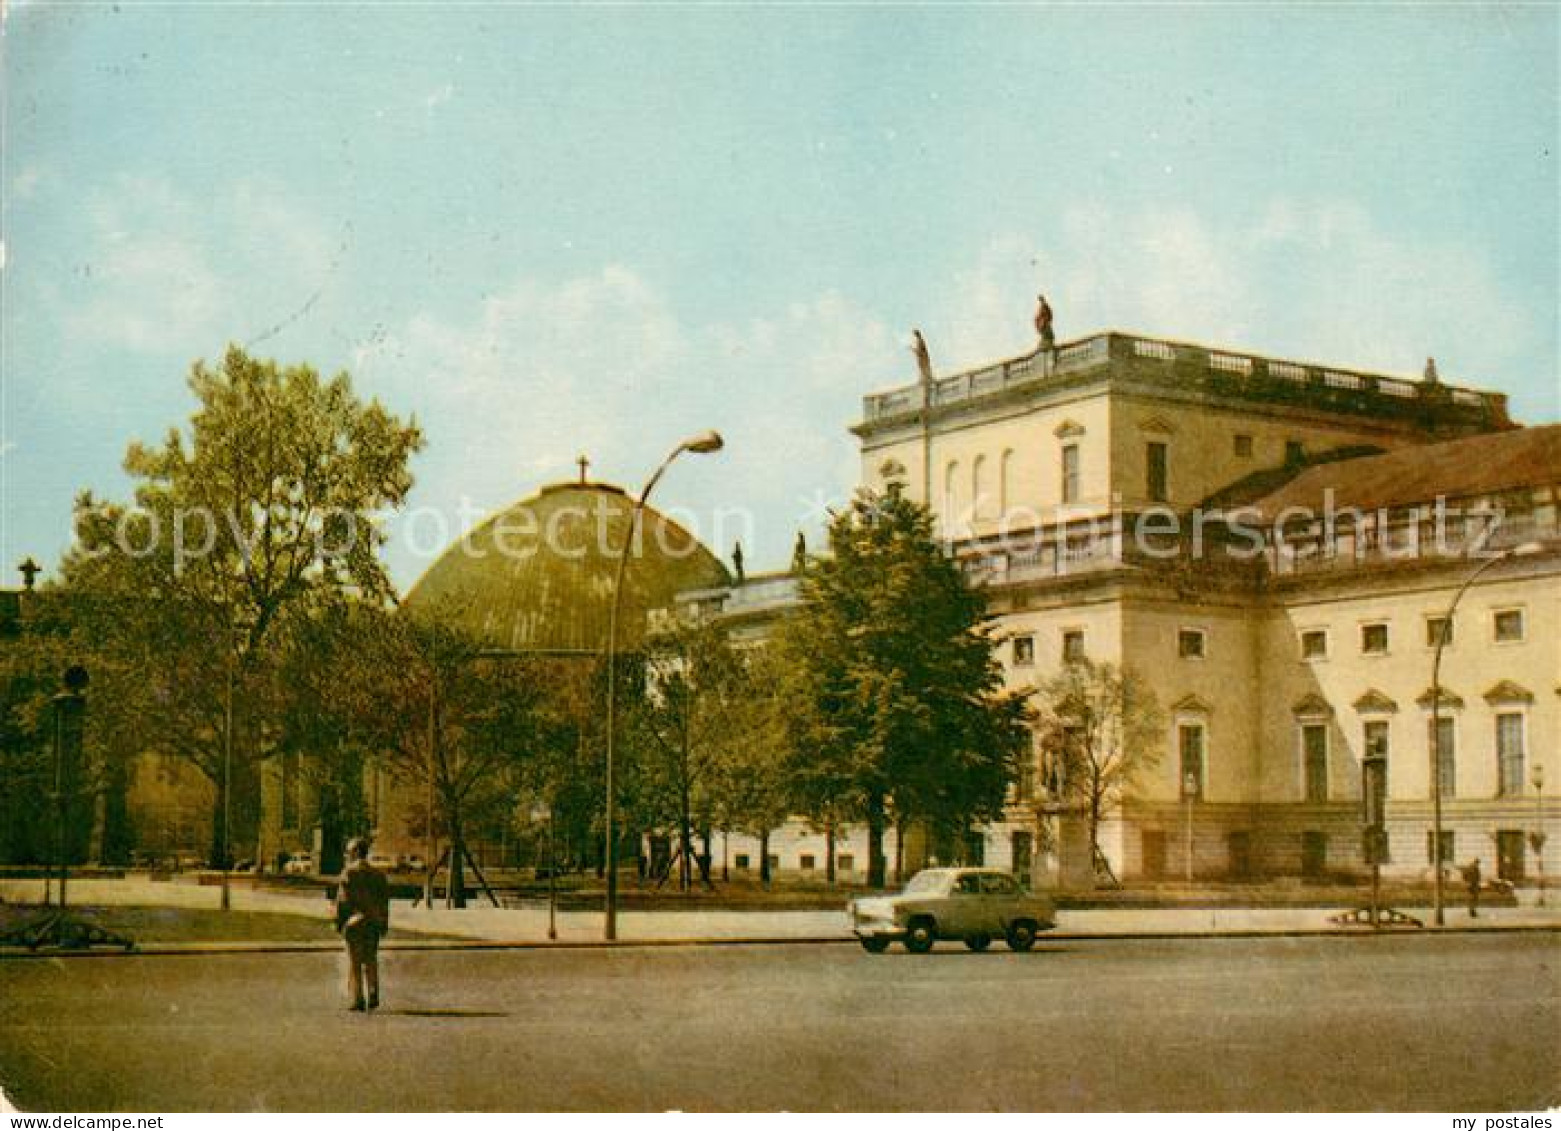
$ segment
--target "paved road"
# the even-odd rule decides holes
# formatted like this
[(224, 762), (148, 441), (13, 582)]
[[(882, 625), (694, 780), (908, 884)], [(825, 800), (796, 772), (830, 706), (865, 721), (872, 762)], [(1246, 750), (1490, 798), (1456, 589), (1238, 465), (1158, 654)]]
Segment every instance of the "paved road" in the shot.
[(933, 956), (867, 955), (850, 945), (499, 952), (401, 952), (387, 956), (388, 1008), (369, 1017), (343, 1011), (331, 954), (0, 961), (0, 1084), (22, 1110), (877, 1109), (1383, 1109), (1484, 1111), (1543, 1107), (1561, 1101), (1561, 948), (1554, 933), (1504, 936), (1052, 942), (1027, 955), (940, 948)]

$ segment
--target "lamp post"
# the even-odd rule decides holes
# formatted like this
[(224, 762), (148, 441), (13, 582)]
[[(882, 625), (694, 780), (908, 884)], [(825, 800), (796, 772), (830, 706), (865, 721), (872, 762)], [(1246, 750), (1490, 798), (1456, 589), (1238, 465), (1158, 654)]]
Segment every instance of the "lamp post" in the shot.
[(1364, 857), (1371, 870), (1371, 898), (1368, 921), (1373, 928), (1381, 926), (1380, 885), (1380, 870), (1387, 857), (1387, 836), (1385, 822), (1386, 782), (1386, 739), (1379, 735), (1371, 741), (1362, 762), (1362, 802)]
[(672, 463), (685, 452), (704, 454), (718, 451), (725, 445), (722, 437), (716, 431), (707, 431), (683, 440), (664, 460), (645, 484), (631, 511), (629, 527), (619, 555), (612, 593), (606, 653), (607, 689), (605, 783), (605, 851), (606, 886), (604, 938), (609, 941), (616, 939), (617, 897), (615, 803), (615, 743), (617, 631), (621, 607), (623, 584), (631, 548), (635, 544), (638, 525), (649, 495)]
[(232, 764), (234, 721), (234, 691), (236, 659), (231, 641), (228, 656), (224, 708), (224, 741), (222, 782), (223, 798), (222, 817), (223, 823), (221, 873), (220, 909), (225, 912), (231, 910), (231, 899), (229, 878), (232, 864), (231, 851), (231, 810)]
[(1196, 772), (1190, 770), (1185, 773), (1183, 780), (1183, 792), (1186, 803), (1185, 879), (1188, 884), (1192, 883), (1194, 876), (1193, 807), (1198, 787), (1198, 777)]
[(1442, 694), (1440, 679), (1442, 655), (1452, 628), (1454, 614), (1465, 593), (1480, 576), (1497, 564), (1515, 557), (1538, 553), (1543, 548), (1537, 543), (1529, 542), (1512, 547), (1486, 560), (1466, 578), (1456, 593), (1440, 623), (1433, 661), (1432, 686), (1432, 710), (1430, 750), (1430, 786), (1433, 816), (1433, 893), (1434, 921), (1437, 926), (1445, 925), (1444, 909), (1442, 799), (1440, 772), (1441, 754), (1440, 725)]
[(66, 690), (54, 696), (52, 701), (54, 729), (54, 799), (56, 804), (58, 881), (57, 905), (62, 913), (67, 905), (67, 885), (69, 850), (69, 811), (71, 799), (75, 794), (74, 779), (82, 744), (83, 718), (85, 707), (84, 691), (89, 681), (87, 671), (79, 665), (73, 665), (65, 671), (63, 679)]
[(1543, 796), (1544, 774), (1542, 764), (1535, 763), (1532, 772), (1531, 781), (1535, 789), (1535, 828), (1529, 837), (1530, 845), (1535, 854), (1536, 866), (1536, 881), (1538, 892), (1536, 905), (1540, 907), (1545, 906), (1543, 851), (1547, 840), (1543, 825)]

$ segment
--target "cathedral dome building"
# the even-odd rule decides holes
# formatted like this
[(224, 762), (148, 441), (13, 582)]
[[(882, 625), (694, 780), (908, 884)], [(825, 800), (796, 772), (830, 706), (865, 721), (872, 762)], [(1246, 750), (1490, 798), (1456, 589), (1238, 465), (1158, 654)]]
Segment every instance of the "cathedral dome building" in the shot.
[[(620, 487), (591, 482), (554, 484), (498, 513), (450, 546), (414, 586), (404, 602), (409, 611), (438, 614), (475, 634), (496, 650), (543, 653), (596, 653), (605, 649), (617, 561), (629, 532), (634, 502)], [(650, 507), (645, 508), (625, 576), (618, 637), (618, 648), (633, 650), (643, 638), (651, 612), (673, 608), (675, 594), (729, 584), (727, 569), (688, 530)]]

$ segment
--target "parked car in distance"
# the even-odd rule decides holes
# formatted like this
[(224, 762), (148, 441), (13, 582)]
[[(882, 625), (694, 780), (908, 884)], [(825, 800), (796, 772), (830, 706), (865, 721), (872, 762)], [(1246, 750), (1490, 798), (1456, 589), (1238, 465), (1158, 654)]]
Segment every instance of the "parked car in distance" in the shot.
[(380, 871), (387, 872), (396, 871), (400, 865), (396, 859), (386, 854), (380, 853), (370, 853), (368, 860), (369, 864)]
[(995, 938), (1003, 938), (1012, 951), (1030, 951), (1038, 932), (1055, 928), (1055, 905), (1047, 896), (1026, 892), (1012, 874), (991, 868), (936, 868), (918, 872), (898, 895), (853, 899), (848, 907), (849, 925), (867, 951), (880, 954), (897, 939), (912, 953), (927, 953), (939, 939), (960, 939), (973, 951), (984, 951)]
[(285, 875), (309, 875), (314, 873), (314, 862), (312, 853), (305, 852), (292, 854), (285, 863), (283, 869)]

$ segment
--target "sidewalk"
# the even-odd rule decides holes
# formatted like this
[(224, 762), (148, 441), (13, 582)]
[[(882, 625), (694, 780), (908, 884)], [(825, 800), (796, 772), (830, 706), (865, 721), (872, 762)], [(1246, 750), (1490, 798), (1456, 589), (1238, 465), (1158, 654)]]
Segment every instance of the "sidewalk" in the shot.
[[(1334, 926), (1328, 919), (1346, 907), (1287, 909), (1100, 909), (1060, 911), (1057, 929), (1042, 936), (1044, 940), (1371, 934), (1368, 928)], [(499, 909), (475, 901), (466, 910), (425, 909), (399, 899), (392, 904), (392, 923), (398, 930), (436, 937), (387, 941), (387, 949), (435, 949), (489, 946), (602, 946), (603, 915), (600, 911), (558, 912), (556, 944), (547, 940), (548, 914), (545, 908)], [(618, 945), (838, 942), (852, 941), (844, 913), (844, 897), (841, 911), (622, 911), (618, 917)], [(67, 889), (71, 902), (80, 905), (216, 908), (220, 888), (129, 879), (73, 881)], [(1473, 920), (1461, 906), (1447, 908), (1445, 931), (1561, 930), (1561, 906), (1488, 908)], [(288, 913), (326, 920), (331, 907), (324, 897), (235, 887), (230, 890), (234, 910)], [(148, 944), (142, 953), (233, 952), (333, 949), (334, 943), (229, 942)], [(44, 884), (38, 880), (0, 880), (0, 898), (9, 903), (40, 901)], [(1429, 924), (1430, 909), (1410, 908), (1409, 913)], [(1410, 928), (1385, 933), (1414, 934)]]

